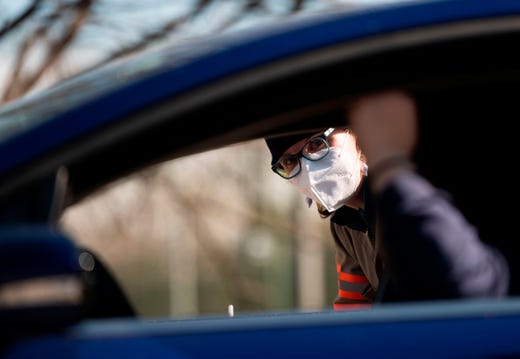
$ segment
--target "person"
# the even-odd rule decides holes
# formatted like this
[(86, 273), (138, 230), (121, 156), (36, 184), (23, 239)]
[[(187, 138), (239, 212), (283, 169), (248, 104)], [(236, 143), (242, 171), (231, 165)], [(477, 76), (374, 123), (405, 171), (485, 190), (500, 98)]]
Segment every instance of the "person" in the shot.
[(436, 188), (416, 172), (412, 160), (417, 140), (417, 112), (413, 97), (400, 90), (390, 90), (362, 96), (346, 105), (346, 128), (330, 128), (308, 133), (265, 139), (272, 157), (271, 169), (306, 196), (309, 204), (315, 203), (321, 217), (330, 219), (330, 229), (335, 243), (338, 292), (333, 304), (335, 310), (350, 309), (382, 302), (469, 298), (500, 297), (507, 295), (509, 282), (509, 271), (507, 262), (499, 251), (481, 241), (475, 228), (454, 205), (448, 193)]

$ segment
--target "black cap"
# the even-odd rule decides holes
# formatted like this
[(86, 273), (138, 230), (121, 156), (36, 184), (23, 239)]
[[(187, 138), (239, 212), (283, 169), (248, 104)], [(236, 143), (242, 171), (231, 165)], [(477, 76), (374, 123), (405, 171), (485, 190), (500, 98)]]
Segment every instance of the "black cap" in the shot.
[(265, 139), (267, 145), (270, 151), (272, 156), (271, 165), (277, 162), (278, 160), (287, 149), (296, 143), (318, 132), (320, 130), (316, 130), (316, 131), (301, 133), (293, 135), (278, 137), (271, 138)]

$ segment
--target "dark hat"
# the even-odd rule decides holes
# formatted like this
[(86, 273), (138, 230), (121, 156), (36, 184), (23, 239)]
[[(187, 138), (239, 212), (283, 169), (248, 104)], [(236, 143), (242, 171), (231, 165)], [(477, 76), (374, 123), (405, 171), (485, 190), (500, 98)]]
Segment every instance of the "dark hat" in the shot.
[(287, 136), (277, 137), (265, 139), (267, 145), (270, 151), (272, 156), (271, 165), (277, 162), (278, 160), (287, 149), (296, 143), (318, 132), (320, 130), (316, 130), (316, 131), (301, 133)]

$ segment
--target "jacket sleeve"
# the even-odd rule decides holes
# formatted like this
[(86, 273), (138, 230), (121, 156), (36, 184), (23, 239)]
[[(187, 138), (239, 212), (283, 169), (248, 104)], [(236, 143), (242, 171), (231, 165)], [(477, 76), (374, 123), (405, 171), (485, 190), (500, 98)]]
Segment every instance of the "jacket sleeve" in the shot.
[(446, 193), (437, 189), (415, 172), (406, 170), (398, 174), (383, 190), (376, 199), (379, 226), (378, 231), (387, 254), (393, 281), (400, 300), (411, 300), (474, 297), (499, 297), (507, 294), (509, 285), (509, 271), (507, 263), (502, 253), (480, 240), (476, 228), (469, 224), (453, 203)]

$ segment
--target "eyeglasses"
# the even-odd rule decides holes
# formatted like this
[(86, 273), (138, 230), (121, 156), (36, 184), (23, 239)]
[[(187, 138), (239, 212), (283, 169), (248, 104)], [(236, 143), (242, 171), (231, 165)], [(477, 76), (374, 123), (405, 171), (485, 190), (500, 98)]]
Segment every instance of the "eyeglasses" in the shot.
[(313, 161), (317, 161), (327, 156), (330, 150), (330, 146), (327, 139), (330, 134), (334, 131), (334, 128), (330, 128), (320, 135), (312, 138), (307, 141), (298, 153), (289, 155), (284, 155), (274, 164), (270, 168), (284, 179), (290, 179), (298, 175), (301, 171), (301, 163), (300, 158), (303, 157), (308, 160)]

